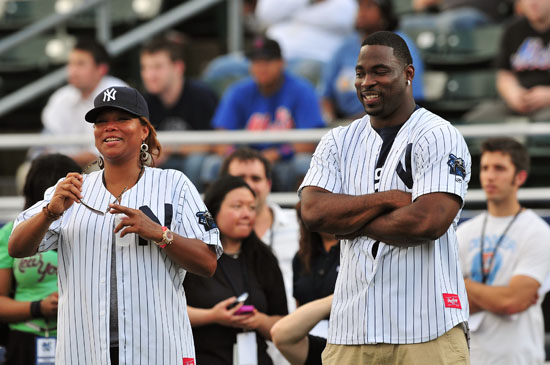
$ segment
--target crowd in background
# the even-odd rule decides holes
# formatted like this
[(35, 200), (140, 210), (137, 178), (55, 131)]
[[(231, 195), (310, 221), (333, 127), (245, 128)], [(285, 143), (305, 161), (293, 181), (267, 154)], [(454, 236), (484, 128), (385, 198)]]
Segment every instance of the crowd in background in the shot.
[[(359, 119), (366, 113), (356, 94), (356, 63), (362, 41), (377, 31), (391, 31), (403, 37), (410, 51), (415, 72), (411, 81), (414, 100), (421, 106), (425, 98), (424, 62), (414, 40), (407, 36), (407, 30), (430, 29), (445, 32), (501, 23), (504, 31), (496, 64), (499, 101), (481, 103), (463, 117), (469, 122), (501, 121), (510, 116), (524, 116), (533, 121), (550, 121), (550, 3), (546, 0), (501, 0), (487, 1), (413, 0), (414, 13), (398, 18), (392, 0), (259, 0), (247, 2), (247, 23), (252, 34), (244, 53), (223, 55), (210, 62), (200, 81), (187, 77), (182, 35), (172, 30), (144, 42), (139, 52), (140, 74), (151, 123), (156, 131), (215, 130), (273, 131), (327, 127), (338, 121)], [(340, 267), (340, 240), (333, 234), (311, 232), (303, 222), (299, 205), (289, 210), (267, 201), (270, 191), (296, 191), (308, 170), (315, 147), (312, 143), (261, 143), (250, 145), (197, 145), (163, 149), (153, 163), (159, 168), (181, 170), (204, 196), (204, 202), (219, 230), (223, 251), (213, 278), (188, 273), (183, 281), (198, 363), (218, 364), (231, 363), (236, 342), (256, 344), (258, 364), (287, 363), (272, 341), (292, 363), (321, 363), (314, 355), (324, 348), (331, 300)], [(26, 259), (12, 259), (6, 250), (13, 223), (7, 223), (0, 231), (0, 320), (8, 324), (7, 361), (14, 364), (32, 364), (36, 357), (34, 342), (38, 338), (56, 336), (57, 292), (57, 251), (42, 252)], [(109, 74), (109, 57), (103, 46), (90, 38), (78, 40), (68, 58), (68, 84), (52, 93), (42, 112), (43, 134), (57, 135), (92, 132), (93, 124), (84, 122), (86, 113), (94, 107), (94, 98), (104, 90), (128, 84)], [(93, 146), (78, 148), (53, 147), (31, 150), (22, 171), (29, 170), (25, 186), (25, 210), (44, 198), (44, 191), (70, 171), (87, 173), (104, 167)], [(533, 327), (541, 327), (539, 287), (549, 271), (541, 267), (530, 292), (523, 297)], [(464, 266), (467, 283), (484, 272), (483, 262), (480, 271)], [(492, 311), (482, 297), (476, 305), (482, 310)], [(234, 314), (244, 306), (253, 307), (242, 315)], [(509, 274), (530, 276), (527, 269)], [(254, 339), (241, 337), (242, 333), (254, 333)], [(514, 176), (527, 168), (516, 167)], [(541, 357), (539, 348), (535, 349), (537, 362)], [(237, 300), (245, 292), (248, 297)]]

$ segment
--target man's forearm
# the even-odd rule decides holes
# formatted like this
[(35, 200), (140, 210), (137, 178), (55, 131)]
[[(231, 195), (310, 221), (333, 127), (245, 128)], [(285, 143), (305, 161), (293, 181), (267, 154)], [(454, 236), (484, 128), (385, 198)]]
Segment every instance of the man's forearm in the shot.
[(358, 231), (346, 238), (351, 238), (363, 235), (373, 239), (378, 240), (391, 245), (402, 247), (409, 247), (427, 243), (432, 241), (442, 236), (448, 229), (460, 207), (460, 202), (456, 199), (445, 193), (432, 193), (418, 199), (412, 204), (395, 210), (389, 213), (379, 216), (368, 223)]
[(518, 298), (517, 291), (509, 286), (497, 286), (487, 285), (467, 279), (465, 279), (466, 288), (469, 300), (475, 306), (473, 307), (489, 311), (493, 313), (500, 314), (509, 315), (521, 312), (527, 309), (533, 304), (533, 300), (526, 297), (524, 298)]
[(317, 188), (306, 187), (302, 193), (301, 202), (301, 214), (302, 218), (310, 230), (330, 233), (342, 235), (349, 234), (358, 230), (371, 220), (382, 214), (397, 208), (406, 204), (410, 204), (410, 194), (400, 191), (394, 190), (390, 191), (357, 196), (330, 193), (325, 191), (315, 190)]

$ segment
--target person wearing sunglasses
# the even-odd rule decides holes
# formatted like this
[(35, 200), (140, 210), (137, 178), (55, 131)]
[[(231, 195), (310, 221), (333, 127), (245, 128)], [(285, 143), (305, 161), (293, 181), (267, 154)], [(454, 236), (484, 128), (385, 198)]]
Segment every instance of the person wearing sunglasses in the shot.
[(94, 108), (86, 114), (86, 121), (94, 124), (95, 145), (101, 157), (99, 163), (101, 170), (85, 175), (70, 173), (53, 188), (47, 191), (43, 200), (19, 215), (15, 222), (8, 249), (11, 256), (24, 257), (43, 251), (59, 249), (59, 305), (57, 346), (55, 362), (60, 364), (135, 363), (195, 363), (193, 338), (186, 309), (186, 301), (182, 283), (187, 271), (209, 277), (216, 271), (218, 257), (222, 254), (219, 232), (193, 184), (179, 171), (154, 168), (154, 157), (159, 155), (161, 148), (154, 128), (149, 121), (149, 112), (143, 96), (134, 88), (112, 87), (99, 93), (94, 100)]

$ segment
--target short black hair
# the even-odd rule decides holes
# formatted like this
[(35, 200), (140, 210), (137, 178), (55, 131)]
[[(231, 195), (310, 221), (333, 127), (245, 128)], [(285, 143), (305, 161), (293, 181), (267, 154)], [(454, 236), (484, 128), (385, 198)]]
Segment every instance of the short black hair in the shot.
[(167, 52), (172, 62), (181, 61), (185, 61), (185, 46), (186, 42), (184, 37), (180, 34), (172, 31), (153, 38), (148, 41), (142, 46), (141, 51), (141, 55), (146, 54), (152, 54), (160, 52)]
[(225, 159), (223, 163), (220, 171), (220, 175), (228, 175), (229, 166), (231, 162), (235, 160), (242, 161), (251, 161), (258, 160), (264, 165), (265, 175), (268, 180), (272, 180), (272, 166), (270, 162), (257, 150), (247, 147), (240, 147), (232, 153)]
[(94, 60), (97, 65), (102, 64), (109, 65), (110, 61), (110, 57), (107, 51), (103, 45), (96, 40), (92, 38), (79, 38), (77, 42), (73, 48), (73, 50), (78, 50), (87, 52), (91, 54)]
[(81, 173), (82, 169), (75, 161), (67, 156), (60, 154), (49, 154), (39, 156), (32, 161), (25, 182), (23, 189), (23, 193), (25, 198), (25, 209), (29, 208), (37, 202), (44, 199), (44, 192), (50, 187), (55, 185), (60, 178), (64, 177), (70, 172), (76, 172)]
[(251, 192), (254, 197), (256, 197), (255, 193), (247, 183), (240, 177), (228, 175), (223, 175), (211, 184), (204, 195), (204, 202), (208, 210), (212, 215), (216, 219), (221, 207), (221, 205), (226, 196), (229, 192), (242, 187), (247, 188)]
[(514, 139), (507, 137), (496, 137), (485, 140), (482, 144), (481, 149), (482, 154), (485, 152), (501, 152), (510, 155), (512, 163), (515, 167), (517, 173), (523, 170), (529, 172), (530, 166), (530, 156), (526, 147)]
[(395, 57), (399, 60), (405, 65), (412, 65), (413, 63), (411, 54), (405, 41), (400, 36), (393, 32), (389, 31), (380, 31), (374, 33), (370, 35), (363, 41), (361, 46), (372, 45), (378, 45), (385, 46), (393, 48), (393, 53)]

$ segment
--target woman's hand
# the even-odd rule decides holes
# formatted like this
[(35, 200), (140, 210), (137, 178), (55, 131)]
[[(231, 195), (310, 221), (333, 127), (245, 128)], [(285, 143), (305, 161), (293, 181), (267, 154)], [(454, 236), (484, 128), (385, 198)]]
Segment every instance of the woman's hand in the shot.
[(129, 233), (135, 233), (144, 239), (158, 242), (162, 240), (163, 234), (162, 226), (159, 224), (153, 221), (139, 209), (134, 209), (116, 204), (110, 204), (109, 206), (111, 214), (122, 214), (126, 215), (115, 228), (114, 233), (117, 233), (122, 230), (121, 237), (123, 237)]
[(265, 320), (267, 316), (264, 313), (260, 312), (256, 308), (251, 314), (241, 315), (236, 315), (233, 317), (237, 317), (235, 322), (235, 326), (248, 330), (255, 330), (259, 328)]
[[(227, 308), (236, 301), (236, 297), (233, 296), (218, 303), (213, 307), (211, 309), (213, 321), (219, 324), (226, 326), (234, 327), (238, 327), (243, 328), (240, 324), (240, 319), (241, 315), (236, 315), (235, 312), (244, 304), (240, 303), (230, 309)], [(243, 315), (248, 317), (251, 315)]]
[(40, 302), (40, 309), (43, 316), (46, 318), (56, 317), (58, 312), (58, 293), (54, 292)]
[(81, 174), (74, 172), (72, 172), (67, 174), (64, 180), (58, 183), (52, 198), (48, 206), (49, 211), (55, 214), (61, 214), (65, 211), (75, 202), (79, 202), (83, 195), (81, 195), (83, 178)]

